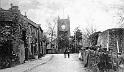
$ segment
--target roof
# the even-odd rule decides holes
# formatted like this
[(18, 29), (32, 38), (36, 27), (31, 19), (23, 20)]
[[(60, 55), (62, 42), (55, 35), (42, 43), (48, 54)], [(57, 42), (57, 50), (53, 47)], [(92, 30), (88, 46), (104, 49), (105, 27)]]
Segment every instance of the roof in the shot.
[(113, 31), (124, 30), (124, 28), (111, 28), (113, 29), (108, 29), (102, 32), (109, 31)]
[(14, 17), (14, 16), (11, 11), (8, 10), (0, 9), (0, 21), (12, 21)]
[(27, 22), (37, 28), (39, 28), (39, 24), (37, 24), (23, 15), (21, 14), (20, 13), (20, 17), (27, 21)]
[(42, 24), (38, 24), (39, 26), (40, 31), (43, 32), (43, 31), (40, 25)]
[[(1, 20), (12, 21), (13, 18), (14, 18), (13, 13), (18, 14), (20, 18), (24, 19), (25, 21), (27, 21), (29, 24), (33, 25), (34, 27), (39, 28), (39, 24), (36, 24), (36, 23), (29, 19), (28, 18), (20, 13), (20, 11), (18, 10), (18, 6), (12, 6), (12, 8), (10, 8), (9, 10), (5, 10), (0, 8), (0, 17), (1, 15), (4, 15), (2, 16)], [(17, 12), (15, 12), (15, 9), (16, 9)], [(15, 9), (12, 9), (14, 7)], [(3, 19), (6, 18), (6, 19)], [(17, 9), (16, 9), (17, 8)]]
[(100, 32), (96, 32), (90, 35), (89, 38), (90, 39), (91, 39), (99, 35), (101, 32), (99, 31)]

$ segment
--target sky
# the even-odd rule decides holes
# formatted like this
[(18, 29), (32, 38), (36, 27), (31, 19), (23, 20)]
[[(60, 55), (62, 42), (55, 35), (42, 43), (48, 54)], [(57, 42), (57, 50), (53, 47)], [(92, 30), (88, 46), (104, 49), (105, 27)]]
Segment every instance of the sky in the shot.
[(74, 29), (77, 27), (79, 27), (82, 31), (86, 29), (84, 28), (92, 27), (96, 29), (98, 31), (103, 31), (107, 29), (114, 28), (115, 28), (119, 27), (118, 22), (119, 18), (117, 14), (120, 9), (124, 8), (124, 0), (1, 0), (0, 5), (3, 9), (7, 9), (10, 8), (10, 3), (14, 3), (12, 4), (15, 5), (19, 6), (19, 8), (22, 14), (24, 15), (26, 11), (26, 13), (27, 17), (33, 21), (38, 24), (41, 24), (41, 28), (45, 31), (47, 31), (48, 27), (48, 20), (49, 22), (51, 21), (57, 17), (60, 16), (60, 18), (67, 18), (69, 15), (70, 19), (70, 23), (71, 33), (73, 33)]

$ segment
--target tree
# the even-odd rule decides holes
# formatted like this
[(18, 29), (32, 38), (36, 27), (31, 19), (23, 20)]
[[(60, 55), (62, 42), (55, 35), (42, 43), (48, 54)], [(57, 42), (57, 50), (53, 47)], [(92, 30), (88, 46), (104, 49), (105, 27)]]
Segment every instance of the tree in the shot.
[(47, 36), (44, 34), (43, 33), (42, 41), (48, 43), (49, 42)]
[(116, 7), (112, 7), (117, 10), (114, 12), (117, 13), (113, 16), (115, 17), (117, 22), (117, 26), (121, 27), (122, 29), (124, 26), (124, 9), (123, 5), (120, 5)]
[(90, 35), (91, 35), (96, 32), (96, 31), (95, 27), (94, 29), (92, 25), (88, 28), (88, 27), (84, 29), (86, 30), (83, 30), (82, 35), (82, 39), (83, 47), (85, 47), (89, 46), (89, 39)]
[[(56, 28), (57, 22), (57, 18), (53, 18), (52, 20), (47, 20), (48, 28), (47, 33), (49, 37), (50, 43), (52, 44), (52, 42), (55, 38), (56, 40)], [(51, 46), (52, 49), (52, 45)]]
[(71, 38), (73, 38), (72, 41), (74, 42), (75, 48), (75, 52), (76, 52), (83, 46), (79, 44), (82, 43), (82, 33), (80, 29), (78, 28), (80, 27), (76, 27), (74, 32), (74, 36)]
[(120, 28), (124, 27), (124, 9), (123, 8), (119, 8), (117, 14), (116, 19), (117, 17), (117, 24), (120, 26), (118, 27), (122, 27)]
[(72, 36), (70, 36), (69, 41), (70, 42), (69, 45), (72, 53), (76, 52), (75, 51), (75, 47), (74, 43), (75, 45), (75, 40), (74, 35)]
[(75, 37), (76, 36), (76, 39), (79, 43), (82, 39), (82, 33), (80, 29), (77, 29), (76, 32), (77, 33), (73, 36)]
[(63, 36), (60, 37), (62, 38), (58, 38), (58, 43), (59, 45), (58, 44), (59, 48), (64, 48), (69, 47), (69, 42), (68, 38), (63, 35)]

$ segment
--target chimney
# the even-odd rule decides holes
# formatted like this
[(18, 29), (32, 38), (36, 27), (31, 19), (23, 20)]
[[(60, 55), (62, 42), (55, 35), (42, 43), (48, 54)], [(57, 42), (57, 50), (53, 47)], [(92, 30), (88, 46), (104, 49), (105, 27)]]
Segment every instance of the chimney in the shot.
[(10, 3), (11, 7), (10, 10), (14, 12), (19, 12), (20, 10), (19, 11), (18, 6), (13, 6), (12, 2), (11, 5)]
[(26, 11), (24, 17), (27, 17)]
[(10, 6), (11, 4), (11, 9), (13, 5), (11, 2)]
[(68, 18), (69, 19), (70, 19), (69, 15)]

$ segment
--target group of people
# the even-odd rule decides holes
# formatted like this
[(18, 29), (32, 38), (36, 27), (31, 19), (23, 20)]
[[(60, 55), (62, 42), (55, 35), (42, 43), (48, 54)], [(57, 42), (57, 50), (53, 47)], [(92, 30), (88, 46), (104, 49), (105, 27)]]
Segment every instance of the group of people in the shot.
[(70, 51), (67, 47), (64, 51), (64, 58), (66, 58), (66, 54), (67, 54), (69, 59), (70, 55)]

